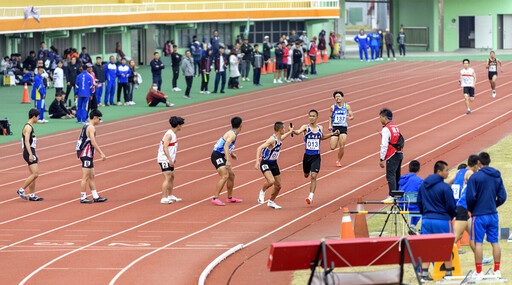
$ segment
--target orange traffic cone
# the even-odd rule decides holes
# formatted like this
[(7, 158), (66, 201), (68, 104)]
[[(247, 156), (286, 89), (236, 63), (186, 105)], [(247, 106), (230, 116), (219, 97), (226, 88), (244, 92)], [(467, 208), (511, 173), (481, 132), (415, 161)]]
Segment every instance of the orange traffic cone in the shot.
[(307, 66), (311, 66), (311, 61), (309, 55), (306, 55), (305, 57), (305, 61)]
[(270, 60), (267, 62), (267, 73), (271, 73), (273, 72), (272, 69), (272, 59), (268, 59)]
[(328, 57), (327, 53), (324, 53), (323, 56), (323, 62), (327, 63), (328, 61)]
[(350, 216), (348, 208), (344, 208), (343, 210), (343, 214), (341, 230), (341, 239), (348, 239), (355, 238), (355, 237)]
[(272, 69), (274, 73), (276, 70), (276, 59), (274, 56), (273, 63), (273, 68)]
[[(356, 214), (354, 222), (354, 229), (355, 237), (358, 238), (365, 237), (369, 237), (368, 227), (367, 225), (366, 214)], [(363, 201), (362, 200), (362, 198), (358, 198), (357, 211), (364, 211), (364, 208), (362, 203), (358, 203)]]
[(27, 83), (25, 83), (24, 86), (24, 92), (23, 94), (22, 103), (30, 103), (30, 99), (28, 91)]
[(261, 73), (262, 75), (267, 74), (267, 70), (266, 72), (267, 68), (267, 66), (264, 62), (263, 65), (263, 67), (261, 69)]
[(317, 51), (316, 58), (316, 64), (321, 64), (322, 62), (322, 58), (320, 52), (321, 51)]

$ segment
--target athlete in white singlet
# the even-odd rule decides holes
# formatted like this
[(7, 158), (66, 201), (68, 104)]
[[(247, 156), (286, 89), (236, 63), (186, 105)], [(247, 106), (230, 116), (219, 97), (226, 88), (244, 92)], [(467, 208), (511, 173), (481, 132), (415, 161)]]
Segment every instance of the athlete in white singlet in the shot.
[(467, 109), (466, 115), (471, 113), (469, 105), (469, 103), (474, 101), (474, 99), (475, 93), (474, 95), (475, 90), (474, 90), (476, 82), (476, 75), (473, 69), (469, 67), (470, 63), (470, 59), (464, 59), (463, 62), (464, 67), (460, 72), (460, 83), (463, 88), (463, 92), (465, 100), (465, 104)]
[(166, 132), (159, 145), (157, 160), (161, 168), (164, 177), (164, 181), (162, 184), (162, 197), (160, 202), (163, 204), (168, 204), (183, 200), (177, 197), (172, 194), (174, 177), (174, 164), (176, 160), (176, 156), (178, 145), (176, 133), (181, 130), (182, 126), (184, 123), (184, 118), (173, 116), (168, 120), (172, 128)]

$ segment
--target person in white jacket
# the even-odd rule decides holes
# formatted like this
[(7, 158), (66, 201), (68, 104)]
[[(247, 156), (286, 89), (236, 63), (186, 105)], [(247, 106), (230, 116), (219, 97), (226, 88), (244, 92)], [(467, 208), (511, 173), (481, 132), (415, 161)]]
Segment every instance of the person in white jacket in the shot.
[(53, 73), (53, 80), (56, 93), (56, 94), (60, 93), (63, 89), (64, 85), (64, 72), (62, 68), (63, 63), (61, 62), (63, 61), (59, 61), (57, 62), (57, 66), (55, 69)]
[(230, 77), (228, 84), (228, 89), (238, 89), (243, 87), (239, 86), (239, 82), (238, 79), (240, 75), (239, 67), (240, 61), (240, 57), (237, 53), (235, 49), (233, 48), (230, 53), (229, 57), (229, 61)]

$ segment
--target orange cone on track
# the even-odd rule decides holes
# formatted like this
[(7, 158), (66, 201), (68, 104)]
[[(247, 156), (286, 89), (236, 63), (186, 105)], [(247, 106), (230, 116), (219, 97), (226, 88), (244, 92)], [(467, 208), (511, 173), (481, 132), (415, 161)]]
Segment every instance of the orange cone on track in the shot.
[(311, 61), (309, 56), (307, 55), (306, 54), (305, 59), (306, 65), (309, 66), (311, 65)]
[(323, 62), (327, 63), (328, 61), (328, 57), (327, 53), (324, 53), (323, 56)]
[(460, 243), (462, 246), (466, 246), (469, 245), (470, 239), (469, 235), (465, 230), (463, 233), (462, 240), (461, 238)]
[(30, 103), (30, 99), (28, 91), (27, 83), (25, 83), (24, 86), (24, 92), (23, 94), (22, 103)]
[(273, 72), (272, 69), (272, 61), (270, 58), (267, 64), (267, 73), (271, 73)]
[[(367, 237), (369, 237), (368, 227), (367, 225), (366, 214), (356, 214), (354, 222), (354, 233), (356, 238)], [(364, 209), (363, 204), (359, 204), (359, 202), (362, 202), (362, 198), (358, 198), (357, 211), (364, 211)]]
[(341, 239), (348, 239), (355, 238), (355, 237), (350, 216), (348, 208), (344, 208), (343, 210), (343, 214), (341, 230)]
[(265, 63), (263, 63), (263, 67), (261, 69), (261, 73), (262, 75), (267, 74), (267, 70), (266, 72), (267, 68), (267, 64)]
[(321, 64), (322, 62), (322, 58), (320, 52), (321, 51), (317, 51), (316, 58), (316, 64)]

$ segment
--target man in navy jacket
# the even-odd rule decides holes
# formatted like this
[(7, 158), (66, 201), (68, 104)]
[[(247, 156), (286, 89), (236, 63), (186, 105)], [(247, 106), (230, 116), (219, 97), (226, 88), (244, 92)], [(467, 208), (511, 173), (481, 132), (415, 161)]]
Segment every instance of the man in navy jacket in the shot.
[(161, 70), (165, 68), (165, 67), (161, 60), (158, 52), (154, 52), (154, 58), (150, 63), (152, 75), (153, 83), (156, 83), (159, 91), (161, 91), (162, 78), (161, 75)]
[(494, 275), (501, 278), (500, 267), (501, 251), (499, 246), (498, 239), (499, 224), (497, 212), (497, 207), (501, 206), (506, 200), (507, 196), (501, 176), (499, 171), (489, 166), (491, 160), (488, 153), (482, 151), (478, 156), (480, 170), (472, 175), (467, 182), (466, 195), (466, 200), (468, 208), (472, 215), (471, 228), (471, 238), (475, 243), (475, 256), (476, 274), (474, 277), (481, 280), (483, 276), (482, 271), (482, 245), (484, 236), (487, 235), (487, 241), (491, 243), (493, 249), (494, 265)]
[[(417, 205), (422, 216), (421, 234), (452, 233), (451, 221), (456, 215), (456, 203), (450, 185), (444, 182), (449, 173), (447, 163), (443, 161), (436, 161), (434, 168), (434, 173), (428, 176), (421, 185), (418, 191)], [(428, 271), (429, 263), (423, 263), (422, 268), (422, 279), (426, 281), (431, 279), (428, 275)], [(445, 262), (446, 276), (451, 276), (452, 267), (451, 260)]]

